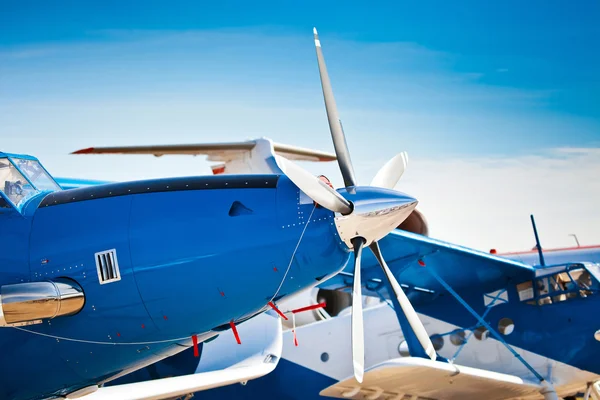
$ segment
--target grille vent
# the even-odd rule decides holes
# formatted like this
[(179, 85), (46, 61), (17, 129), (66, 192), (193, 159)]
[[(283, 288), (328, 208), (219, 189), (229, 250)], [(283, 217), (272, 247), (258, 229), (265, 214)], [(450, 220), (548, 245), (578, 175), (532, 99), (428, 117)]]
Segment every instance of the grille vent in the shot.
[(121, 280), (120, 273), (116, 253), (116, 249), (112, 249), (105, 251), (96, 253), (95, 256), (98, 275), (99, 280), (100, 284), (104, 284)]

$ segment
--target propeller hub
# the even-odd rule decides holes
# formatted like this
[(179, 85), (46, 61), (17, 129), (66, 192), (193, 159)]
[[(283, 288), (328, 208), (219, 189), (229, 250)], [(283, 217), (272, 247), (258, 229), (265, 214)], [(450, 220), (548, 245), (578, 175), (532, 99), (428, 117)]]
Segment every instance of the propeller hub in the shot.
[(412, 212), (418, 203), (416, 199), (403, 193), (393, 190), (376, 187), (352, 187), (338, 190), (344, 198), (353, 204), (353, 209), (351, 213), (346, 215), (335, 213), (335, 223), (339, 236), (349, 248), (353, 248), (352, 238), (363, 237), (367, 246), (384, 237), (406, 219)]

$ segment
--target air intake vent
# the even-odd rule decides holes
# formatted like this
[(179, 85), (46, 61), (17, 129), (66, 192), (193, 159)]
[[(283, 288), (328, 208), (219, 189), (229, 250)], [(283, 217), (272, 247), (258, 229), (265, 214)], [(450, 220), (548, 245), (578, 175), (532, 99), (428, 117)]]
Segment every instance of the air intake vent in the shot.
[(95, 254), (98, 276), (100, 284), (104, 284), (121, 280), (119, 269), (116, 253), (116, 249), (112, 249), (106, 251), (100, 252)]

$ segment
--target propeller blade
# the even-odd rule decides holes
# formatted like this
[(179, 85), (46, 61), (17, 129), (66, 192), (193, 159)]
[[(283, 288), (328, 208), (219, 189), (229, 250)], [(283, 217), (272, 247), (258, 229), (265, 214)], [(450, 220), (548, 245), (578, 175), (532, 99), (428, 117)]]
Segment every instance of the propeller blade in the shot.
[(426, 353), (432, 360), (436, 360), (437, 355), (430, 338), (418, 316), (409, 300), (406, 296), (401, 287), (395, 278), (384, 260), (377, 242), (373, 242), (369, 247), (379, 262), (387, 279), (389, 282), (400, 305), (402, 310), (418, 340)]
[(371, 186), (393, 189), (405, 171), (408, 161), (408, 156), (406, 152), (401, 152), (388, 161), (377, 173), (371, 182)]
[(277, 163), (282, 171), (297, 187), (318, 204), (334, 212), (338, 212), (344, 215), (352, 213), (352, 207), (349, 201), (344, 198), (335, 190), (303, 168), (283, 157), (276, 156)]
[(327, 71), (322, 51), (320, 42), (316, 28), (313, 29), (320, 77), (327, 115), (331, 134), (341, 173), (346, 187), (356, 186), (356, 181), (354, 171), (345, 137), (338, 114), (333, 92)]
[(361, 384), (363, 380), (364, 370), (364, 334), (362, 304), (361, 281), (361, 261), (362, 251), (365, 241), (362, 237), (356, 237), (351, 240), (354, 248), (354, 278), (352, 295), (351, 334), (352, 353), (354, 374), (355, 379)]

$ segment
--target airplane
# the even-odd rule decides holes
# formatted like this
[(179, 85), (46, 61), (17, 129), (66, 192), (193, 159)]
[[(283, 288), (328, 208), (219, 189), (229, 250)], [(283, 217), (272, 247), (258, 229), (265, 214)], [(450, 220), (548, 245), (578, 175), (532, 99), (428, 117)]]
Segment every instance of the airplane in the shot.
[[(358, 184), (334, 103), (325, 103), (338, 164), (344, 178), (344, 187), (336, 190), (280, 154), (266, 160), (278, 174), (223, 175), (184, 177), (89, 185), (64, 191), (34, 156), (0, 153), (0, 216), (3, 228), (0, 237), (0, 342), (10, 369), (0, 376), (0, 396), (13, 399), (78, 398), (159, 399), (251, 379), (271, 372), (278, 358), (276, 354), (249, 365), (202, 376), (192, 375), (104, 388), (107, 382), (206, 341), (230, 328), (239, 343), (236, 326), (268, 309), (277, 310), (277, 303), (288, 296), (327, 280), (345, 267), (353, 251), (358, 261), (365, 245), (377, 249), (377, 243), (412, 214), (418, 202), (415, 198), (393, 189), (404, 171), (406, 153), (395, 156), (380, 169), (368, 186)], [(362, 347), (362, 329), (353, 329), (357, 346)], [(323, 82), (324, 97), (331, 96), (330, 88)], [(391, 274), (386, 274), (394, 288), (398, 286)]]

